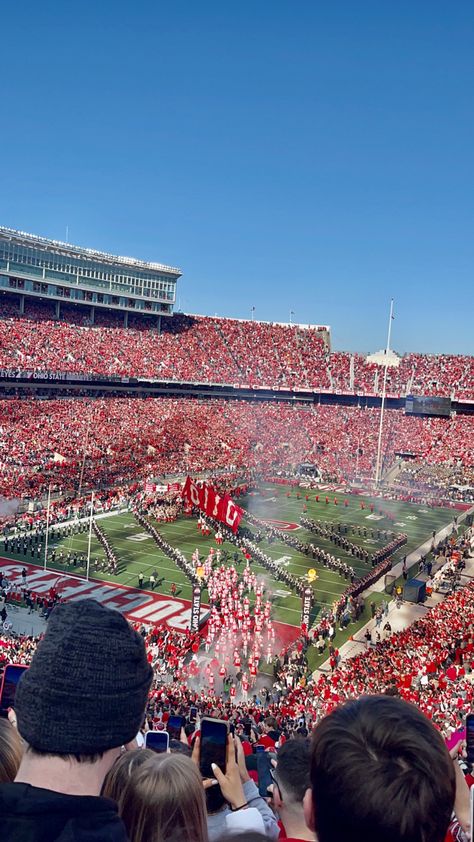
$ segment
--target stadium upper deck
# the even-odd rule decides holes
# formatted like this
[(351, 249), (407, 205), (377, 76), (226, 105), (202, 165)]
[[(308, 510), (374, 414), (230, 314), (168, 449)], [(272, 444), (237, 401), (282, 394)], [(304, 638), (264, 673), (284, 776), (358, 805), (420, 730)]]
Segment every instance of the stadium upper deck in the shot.
[(0, 289), (19, 292), (21, 313), (27, 298), (52, 299), (55, 303), (55, 317), (60, 317), (61, 302), (72, 302), (88, 306), (90, 320), (94, 322), (95, 308), (122, 311), (126, 325), (129, 312), (158, 317), (171, 315), (176, 296), (176, 283), (181, 274), (179, 269), (155, 263), (117, 256), (48, 239), (0, 226)]
[[(383, 369), (372, 357), (329, 350), (327, 329), (177, 314), (163, 321), (161, 332), (149, 328), (144, 320), (132, 315), (127, 329), (122, 326), (120, 315), (109, 310), (97, 312), (94, 326), (90, 325), (89, 309), (63, 303), (59, 320), (52, 302), (26, 300), (21, 314), (21, 303), (16, 296), (4, 294), (0, 299), (0, 359), (1, 379), (41, 378), (42, 374), (62, 375), (57, 379), (79, 380), (136, 378), (154, 382), (170, 382), (203, 385), (226, 384), (240, 393), (243, 389), (309, 393), (309, 400), (317, 393), (337, 396), (376, 397), (382, 393)], [(474, 401), (474, 357), (450, 355), (425, 355), (412, 353), (397, 359), (398, 364), (388, 368), (387, 395), (398, 400), (410, 394), (442, 396), (464, 404)]]

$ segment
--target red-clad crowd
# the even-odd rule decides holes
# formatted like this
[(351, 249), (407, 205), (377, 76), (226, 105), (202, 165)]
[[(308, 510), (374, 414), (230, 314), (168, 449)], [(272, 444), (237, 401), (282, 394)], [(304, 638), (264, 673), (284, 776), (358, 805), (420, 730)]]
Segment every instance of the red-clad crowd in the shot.
[[(401, 632), (395, 633), (354, 657), (342, 661), (330, 672), (313, 679), (294, 682), (292, 686), (280, 680), (276, 682), (271, 692), (247, 692), (248, 686), (243, 689), (239, 662), (233, 671), (239, 676), (230, 683), (236, 686), (237, 694), (216, 693), (213, 682), (208, 680), (193, 682), (194, 673), (189, 664), (197, 658), (200, 645), (208, 649), (209, 640), (187, 633), (174, 632), (161, 627), (140, 627), (147, 647), (148, 658), (156, 670), (154, 688), (162, 694), (191, 704), (220, 706), (241, 716), (252, 715), (261, 707), (277, 717), (282, 727), (304, 718), (306, 726), (310, 727), (343, 701), (366, 694), (382, 694), (397, 695), (417, 705), (434, 723), (447, 739), (462, 726), (465, 715), (472, 710), (474, 699), (474, 685), (471, 680), (474, 663), (474, 584), (470, 583), (427, 612), (425, 616)], [(0, 668), (7, 663), (29, 664), (39, 639), (25, 636), (12, 637), (4, 634), (0, 638)], [(295, 661), (299, 662), (302, 650), (300, 645), (294, 652)], [(218, 681), (219, 663), (217, 659), (215, 676)], [(292, 655), (284, 661), (292, 667)]]
[[(327, 330), (310, 327), (178, 314), (163, 320), (161, 332), (137, 317), (131, 317), (128, 328), (123, 327), (115, 314), (97, 312), (93, 326), (87, 316), (68, 305), (62, 305), (61, 320), (56, 320), (51, 302), (25, 302), (25, 312), (21, 317), (13, 300), (3, 297), (0, 310), (0, 368), (8, 370), (79, 373), (83, 375), (138, 377), (206, 383), (222, 383), (273, 388), (295, 388), (359, 394), (381, 394), (384, 368), (362, 355), (329, 351)], [(388, 367), (387, 392), (395, 396), (416, 394), (452, 397), (460, 401), (474, 399), (474, 357), (458, 355), (427, 355), (412, 353), (400, 358), (399, 365)]]
[[(317, 405), (308, 408), (286, 404), (184, 400), (165, 398), (123, 398), (92, 399), (9, 399), (0, 401), (0, 494), (9, 497), (35, 497), (51, 483), (53, 492), (74, 492), (81, 477), (83, 489), (102, 484), (112, 486), (151, 476), (205, 472), (234, 476), (238, 472), (260, 474), (278, 470), (294, 470), (300, 463), (308, 461), (317, 466), (324, 479), (339, 482), (373, 477), (377, 449), (378, 409)], [(401, 410), (387, 410), (382, 445), (383, 465), (389, 468), (398, 453), (412, 453), (429, 465), (445, 465), (456, 470), (457, 481), (461, 483), (472, 475), (474, 444), (474, 418), (467, 416), (448, 418), (427, 418), (406, 416)]]

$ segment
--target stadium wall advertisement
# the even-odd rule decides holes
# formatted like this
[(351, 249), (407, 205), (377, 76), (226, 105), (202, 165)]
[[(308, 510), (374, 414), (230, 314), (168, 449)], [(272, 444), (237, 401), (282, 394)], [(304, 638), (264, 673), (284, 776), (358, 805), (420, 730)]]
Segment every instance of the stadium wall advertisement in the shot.
[[(54, 588), (63, 599), (72, 600), (93, 598), (122, 613), (131, 621), (148, 624), (159, 623), (178, 631), (183, 631), (191, 627), (193, 607), (196, 611), (196, 606), (188, 601), (143, 591), (118, 584), (112, 585), (94, 580), (79, 579), (51, 570), (46, 570), (27, 564), (16, 564), (4, 559), (0, 561), (0, 572), (12, 582), (13, 591), (20, 593), (22, 584), (21, 571), (26, 567), (28, 588), (35, 594), (46, 595)], [(198, 627), (204, 622), (208, 613), (207, 608), (202, 607), (199, 599), (199, 613), (195, 618)]]

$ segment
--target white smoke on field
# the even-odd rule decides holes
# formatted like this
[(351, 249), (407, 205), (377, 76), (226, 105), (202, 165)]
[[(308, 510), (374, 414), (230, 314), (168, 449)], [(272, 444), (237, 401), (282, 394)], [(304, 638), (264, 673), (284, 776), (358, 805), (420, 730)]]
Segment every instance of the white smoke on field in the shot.
[(8, 499), (4, 497), (0, 497), (0, 521), (8, 519), (15, 515), (19, 508), (21, 504), (21, 499), (17, 498)]

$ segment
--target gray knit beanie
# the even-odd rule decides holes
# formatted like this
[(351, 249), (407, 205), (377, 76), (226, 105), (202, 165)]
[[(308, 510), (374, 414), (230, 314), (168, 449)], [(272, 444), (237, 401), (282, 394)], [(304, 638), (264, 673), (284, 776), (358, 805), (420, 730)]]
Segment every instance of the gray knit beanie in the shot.
[(153, 673), (148, 661), (142, 637), (134, 631), (121, 614), (91, 599), (57, 605), (51, 614), (44, 639), (40, 643), (29, 668), (23, 675), (16, 690), (15, 707), (20, 735), (35, 749), (55, 754), (91, 754), (120, 746), (132, 740), (136, 735), (142, 722)]

